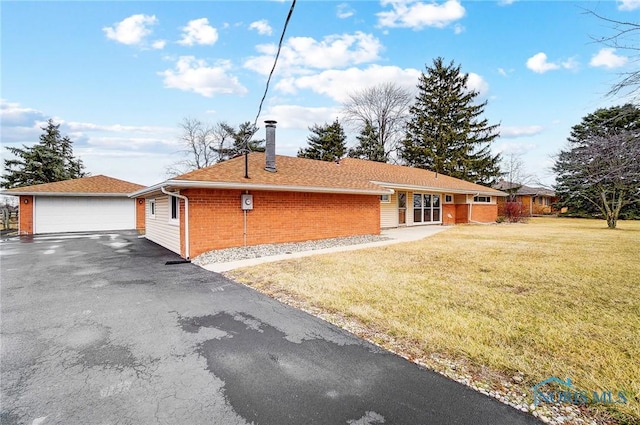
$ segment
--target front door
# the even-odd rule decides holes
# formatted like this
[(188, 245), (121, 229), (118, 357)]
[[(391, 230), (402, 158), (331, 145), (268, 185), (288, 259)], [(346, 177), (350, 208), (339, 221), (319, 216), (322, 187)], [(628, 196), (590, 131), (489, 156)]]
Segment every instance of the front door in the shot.
[(407, 193), (405, 192), (398, 192), (398, 211), (399, 215), (398, 220), (399, 225), (403, 225), (406, 224), (406, 215), (407, 197)]

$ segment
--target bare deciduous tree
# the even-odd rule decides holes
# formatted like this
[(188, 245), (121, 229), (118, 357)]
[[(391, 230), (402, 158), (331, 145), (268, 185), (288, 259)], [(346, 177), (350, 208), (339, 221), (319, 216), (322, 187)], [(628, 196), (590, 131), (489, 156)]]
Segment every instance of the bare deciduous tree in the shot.
[(411, 93), (391, 82), (386, 82), (350, 94), (348, 100), (343, 104), (342, 109), (347, 123), (354, 127), (362, 134), (368, 126), (374, 129), (377, 134), (379, 149), (384, 152), (385, 159), (393, 161), (396, 159), (395, 155), (404, 134), (405, 124), (408, 117), (408, 112), (412, 99)]
[(191, 170), (203, 168), (221, 161), (228, 158), (223, 156), (227, 148), (227, 144), (233, 142), (233, 135), (229, 130), (230, 126), (224, 122), (219, 122), (213, 125), (206, 124), (195, 118), (186, 117), (179, 125), (182, 130), (180, 141), (183, 147), (181, 152), (185, 158), (167, 167), (166, 173), (171, 176), (184, 173)]
[(609, 228), (615, 228), (621, 211), (625, 206), (640, 203), (640, 128), (640, 109), (630, 105), (599, 110), (584, 118), (581, 124), (573, 127), (569, 143), (569, 148), (560, 152), (554, 166), (554, 170), (557, 174), (557, 192), (565, 205), (579, 205), (586, 202), (594, 207), (606, 220)]
[(508, 193), (510, 202), (515, 201), (517, 191), (524, 185), (529, 184), (533, 177), (525, 171), (525, 165), (522, 159), (522, 155), (513, 153), (503, 156), (500, 169), (501, 167), (502, 178), (505, 184), (500, 186), (500, 190)]
[[(611, 28), (613, 32), (611, 35), (598, 37), (592, 36), (591, 38), (596, 42), (610, 48), (626, 51), (631, 53), (630, 62), (636, 65), (640, 60), (640, 22), (622, 21), (607, 18), (592, 11), (585, 12), (590, 14), (607, 23)], [(608, 95), (614, 97), (620, 95), (624, 96), (629, 95), (636, 105), (640, 103), (640, 67), (633, 66), (631, 71), (620, 73), (620, 79), (611, 88)]]

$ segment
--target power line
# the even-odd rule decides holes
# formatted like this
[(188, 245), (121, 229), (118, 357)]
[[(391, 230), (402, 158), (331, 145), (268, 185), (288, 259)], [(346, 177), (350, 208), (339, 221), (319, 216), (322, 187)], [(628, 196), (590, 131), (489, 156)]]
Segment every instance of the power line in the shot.
[(275, 70), (281, 50), (283, 42), (287, 27), (292, 15), (296, 2), (296, 0), (293, 0), (283, 28), (279, 42), (277, 51), (273, 65), (268, 77), (264, 93), (261, 100), (259, 105), (258, 112), (254, 121), (254, 128), (256, 127), (258, 119), (261, 113), (262, 108), (268, 92), (270, 82)]

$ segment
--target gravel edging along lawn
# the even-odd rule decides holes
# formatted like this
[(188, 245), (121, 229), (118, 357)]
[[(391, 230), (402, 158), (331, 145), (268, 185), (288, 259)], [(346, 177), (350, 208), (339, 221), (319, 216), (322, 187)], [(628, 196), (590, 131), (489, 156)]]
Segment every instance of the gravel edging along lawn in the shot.
[(356, 245), (389, 240), (390, 238), (384, 236), (374, 235), (365, 235), (361, 236), (356, 236), (326, 239), (293, 243), (271, 244), (266, 244), (242, 247), (214, 250), (204, 253), (196, 257), (192, 261), (194, 264), (202, 266), (207, 264), (220, 263), (271, 256), (307, 251), (311, 251), (342, 246)]

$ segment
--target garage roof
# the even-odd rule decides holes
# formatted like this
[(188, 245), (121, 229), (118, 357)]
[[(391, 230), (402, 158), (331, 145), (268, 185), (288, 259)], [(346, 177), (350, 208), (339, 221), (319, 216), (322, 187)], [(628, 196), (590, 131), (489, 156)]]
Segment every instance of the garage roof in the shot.
[(35, 185), (11, 189), (0, 192), (6, 195), (35, 195), (58, 196), (126, 196), (131, 193), (144, 188), (144, 186), (126, 181), (102, 175), (96, 175), (82, 178)]

